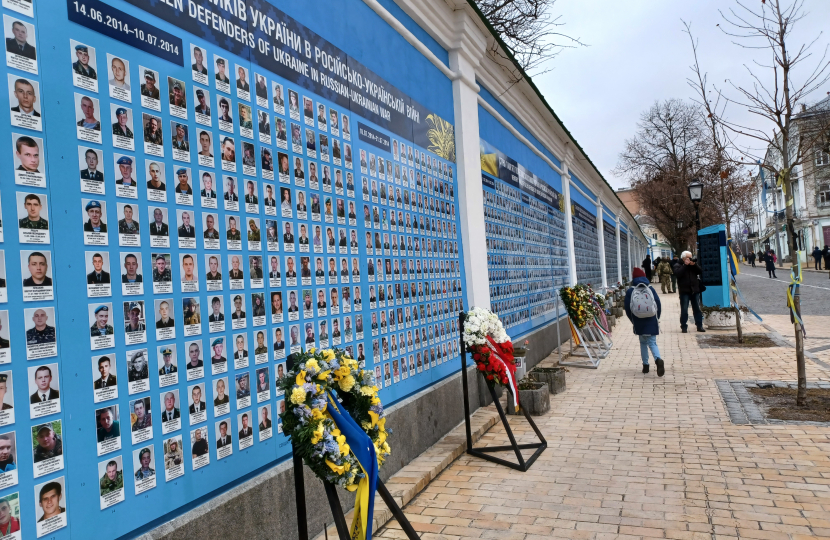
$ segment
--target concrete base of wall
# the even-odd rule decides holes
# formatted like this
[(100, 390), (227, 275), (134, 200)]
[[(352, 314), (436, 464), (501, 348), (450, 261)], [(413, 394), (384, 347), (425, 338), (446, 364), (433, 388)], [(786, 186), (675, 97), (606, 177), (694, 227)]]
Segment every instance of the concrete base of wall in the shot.
[[(213, 538), (229, 534), (237, 538), (272, 540), (286, 540), (298, 538), (292, 461), (288, 460), (203, 503), (199, 506), (140, 536), (138, 540), (189, 540), (193, 538)], [(433, 445), (463, 421), (462, 379), (460, 372), (386, 409), (387, 421), (386, 426), (394, 431), (388, 440), (394, 451), (381, 470), (381, 478), (385, 481)], [(307, 508), (324, 509), (317, 515), (309, 515), (308, 527), (310, 538), (322, 531), (325, 524), (333, 523), (322, 483), (304, 466), (305, 492)], [(520, 341), (529, 340), (531, 348), (527, 357), (528, 368), (535, 366), (560, 344), (557, 340), (556, 321), (525, 336)], [(471, 413), (481, 407), (493, 402), (482, 378), (478, 377), (471, 358), (468, 362), (468, 373)], [(353, 496), (342, 490), (338, 491), (344, 511), (353, 508)], [(559, 320), (561, 339), (567, 340), (569, 331), (566, 318)]]

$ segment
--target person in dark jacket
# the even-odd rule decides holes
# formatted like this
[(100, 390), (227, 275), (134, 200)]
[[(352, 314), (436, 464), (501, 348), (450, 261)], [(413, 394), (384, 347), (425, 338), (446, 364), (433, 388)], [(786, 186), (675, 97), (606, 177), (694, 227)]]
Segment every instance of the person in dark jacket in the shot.
[(775, 272), (775, 263), (777, 258), (775, 254), (774, 250), (770, 249), (765, 256), (765, 268), (768, 273), (768, 277), (777, 279)]
[(822, 252), (817, 245), (816, 247), (815, 245), (812, 255), (814, 259), (815, 265), (815, 269), (817, 270), (821, 270), (822, 258)]
[(688, 313), (689, 302), (692, 304), (694, 321), (698, 332), (705, 332), (702, 325), (703, 315), (698, 300), (700, 292), (700, 282), (699, 277), (702, 272), (701, 268), (692, 259), (692, 254), (688, 251), (684, 251), (681, 255), (680, 262), (674, 266), (673, 270), (677, 280), (678, 290), (680, 298), (680, 309), (681, 313), (680, 320), (681, 329), (683, 333), (687, 333)]
[[(662, 377), (665, 371), (664, 362), (661, 358), (655, 337), (659, 334), (659, 319), (661, 315), (661, 303), (658, 295), (647, 279), (643, 270), (635, 268), (632, 273), (632, 287), (627, 290), (624, 304), (626, 315), (632, 323), (634, 334), (639, 336), (642, 362), (642, 373), (649, 373), (649, 349), (654, 357), (658, 376)], [(631, 310), (631, 298), (635, 288), (641, 284), (646, 285), (653, 296), (657, 310), (657, 315), (646, 318), (635, 317)]]
[(649, 254), (645, 258), (642, 263), (642, 267), (645, 273), (645, 277), (651, 282), (652, 276), (652, 269), (653, 271), (652, 260)]
[(750, 251), (747, 257), (748, 262), (750, 263), (753, 268), (755, 268), (756, 253)]
[(830, 246), (826, 245), (825, 245), (822, 251), (822, 257), (823, 255), (825, 269), (830, 270)]

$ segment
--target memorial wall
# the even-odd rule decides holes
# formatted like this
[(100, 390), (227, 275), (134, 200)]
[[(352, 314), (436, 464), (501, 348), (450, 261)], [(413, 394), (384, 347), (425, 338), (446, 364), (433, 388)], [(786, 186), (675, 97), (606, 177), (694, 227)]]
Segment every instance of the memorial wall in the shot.
[(616, 225), (609, 218), (605, 212), (603, 212), (603, 236), (606, 274), (606, 280), (609, 286), (615, 286), (618, 281), (620, 281), (618, 274), (618, 265), (619, 259), (617, 250), (616, 231)]
[[(1, 179), (2, 212), (11, 228), (2, 235), (0, 305), (0, 499), (20, 526), (9, 538), (113, 538), (126, 535), (290, 454), (279, 420), (284, 401), (273, 386), (291, 367), (291, 354), (310, 347), (341, 347), (374, 371), (384, 404), (392, 404), (458, 370), (457, 312), (464, 308), (464, 274), (458, 210), (451, 89), (446, 78), (385, 25), (370, 33), (357, 30), (372, 13), (360, 2), (325, 2), (320, 17), (298, 5), (285, 6), (296, 19), (262, 0), (232, 2), (128, 0), (3, 0), (8, 93), (4, 116), (7, 164)], [(350, 55), (373, 47), (375, 68), (408, 65), (410, 71), (378, 74)], [(342, 39), (335, 45), (319, 33)]]
[(558, 289), (569, 284), (568, 255), (566, 238), (563, 196), (544, 180), (482, 139), (480, 147), (491, 307), (512, 335), (519, 336), (555, 318)]

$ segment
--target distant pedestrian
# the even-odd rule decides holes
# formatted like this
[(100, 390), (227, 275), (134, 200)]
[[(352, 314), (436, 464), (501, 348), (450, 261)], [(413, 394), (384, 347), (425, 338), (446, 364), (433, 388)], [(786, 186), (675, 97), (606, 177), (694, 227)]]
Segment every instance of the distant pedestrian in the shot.
[(677, 280), (676, 276), (673, 271), (674, 267), (681, 262), (679, 258), (676, 253), (672, 259), (670, 263), (672, 270), (671, 276), (670, 276), (672, 288), (672, 293), (677, 293)]
[(777, 260), (774, 250), (770, 249), (765, 255), (765, 266), (768, 273), (768, 277), (777, 279), (775, 272), (775, 263)]
[(700, 281), (699, 277), (702, 272), (701, 268), (692, 259), (692, 254), (688, 251), (684, 251), (681, 255), (679, 263), (674, 266), (674, 272), (677, 278), (681, 314), (680, 317), (680, 322), (682, 333), (687, 333), (688, 313), (689, 305), (691, 302), (695, 324), (698, 332), (704, 332), (702, 311), (699, 304), (700, 286)]
[(651, 283), (652, 277), (652, 260), (649, 254), (645, 258), (642, 263), (642, 268), (645, 272), (645, 276)]
[(823, 255), (825, 269), (830, 270), (830, 246), (826, 245), (825, 245), (822, 251), (822, 257)]
[[(642, 373), (649, 373), (649, 349), (654, 357), (658, 376), (662, 377), (665, 371), (664, 364), (657, 345), (656, 338), (659, 333), (659, 319), (661, 315), (661, 303), (658, 295), (647, 279), (643, 270), (635, 268), (632, 273), (632, 287), (627, 290), (624, 304), (626, 315), (632, 323), (634, 334), (639, 336), (642, 364)], [(666, 260), (662, 263), (668, 264)]]
[(815, 262), (815, 269), (818, 270), (822, 270), (821, 266), (822, 260), (822, 251), (818, 248), (820, 247), (816, 246), (813, 251), (812, 254), (813, 257)]
[(747, 260), (748, 258), (748, 261), (754, 269), (756, 267), (755, 265), (755, 261), (756, 257), (755, 253), (751, 251), (748, 255)]
[(757, 258), (759, 263), (765, 263), (765, 255), (763, 251), (759, 250), (757, 254)]
[(673, 271), (668, 259), (663, 258), (659, 263), (657, 269), (658, 276), (661, 287), (661, 293), (666, 294), (671, 293), (671, 276), (673, 275)]

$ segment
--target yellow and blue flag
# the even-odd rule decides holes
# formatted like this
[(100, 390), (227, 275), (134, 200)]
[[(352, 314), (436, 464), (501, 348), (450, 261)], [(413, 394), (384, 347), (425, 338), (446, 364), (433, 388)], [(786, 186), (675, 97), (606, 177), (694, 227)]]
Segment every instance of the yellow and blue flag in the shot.
[(378, 478), (378, 462), (373, 442), (347, 411), (341, 410), (340, 405), (332, 393), (328, 391), (328, 403), (327, 412), (337, 426), (360, 465), (364, 476), (359, 482), (357, 487), (353, 521), (351, 526), (350, 535), (351, 540), (371, 540), (374, 501)]

